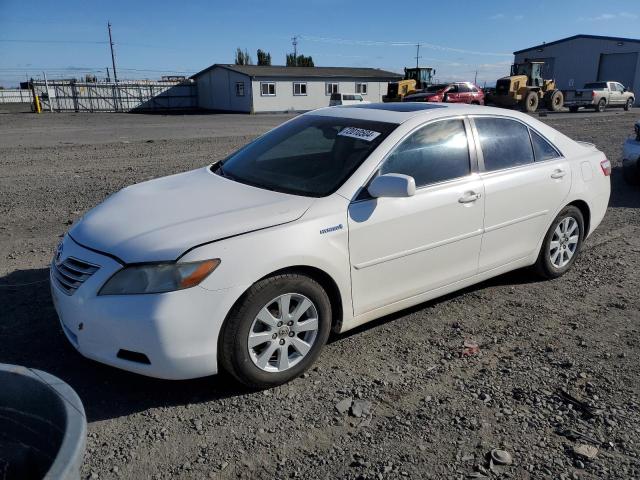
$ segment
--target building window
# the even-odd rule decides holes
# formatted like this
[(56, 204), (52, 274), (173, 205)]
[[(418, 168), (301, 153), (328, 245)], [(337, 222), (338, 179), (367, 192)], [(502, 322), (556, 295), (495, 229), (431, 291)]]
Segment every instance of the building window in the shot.
[(239, 97), (245, 96), (244, 86), (244, 82), (236, 82), (235, 87), (236, 96), (241, 96)]
[(260, 83), (261, 91), (261, 95), (264, 96), (275, 96), (276, 94), (276, 89), (275, 82), (262, 82)]
[(355, 92), (359, 94), (366, 95), (367, 95), (368, 91), (368, 84), (366, 83), (358, 83), (358, 81), (355, 85)]
[(293, 95), (296, 96), (306, 96), (307, 94), (307, 83), (303, 82), (293, 82)]
[(336, 83), (327, 82), (326, 85), (326, 95), (330, 95), (335, 93), (339, 93), (339, 85), (340, 84)]

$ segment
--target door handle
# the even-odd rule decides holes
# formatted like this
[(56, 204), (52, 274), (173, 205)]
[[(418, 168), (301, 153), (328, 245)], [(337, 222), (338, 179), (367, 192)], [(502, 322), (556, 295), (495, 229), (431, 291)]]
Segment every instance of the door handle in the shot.
[(555, 179), (559, 179), (565, 176), (566, 174), (566, 172), (565, 171), (561, 169), (557, 169), (551, 174), (551, 178)]
[(459, 203), (465, 204), (474, 202), (481, 198), (481, 194), (470, 191), (472, 192), (468, 192), (462, 197), (458, 199)]

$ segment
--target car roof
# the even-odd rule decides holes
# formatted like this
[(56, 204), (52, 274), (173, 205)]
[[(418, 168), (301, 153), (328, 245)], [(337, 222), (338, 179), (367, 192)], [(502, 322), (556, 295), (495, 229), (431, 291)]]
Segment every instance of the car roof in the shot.
[(305, 115), (315, 115), (332, 116), (400, 124), (408, 120), (419, 116), (425, 119), (442, 117), (454, 115), (477, 114), (489, 114), (515, 117), (520, 118), (518, 112), (492, 107), (487, 107), (475, 105), (439, 103), (395, 102), (388, 103), (376, 103), (328, 107), (323, 108), (306, 113)]

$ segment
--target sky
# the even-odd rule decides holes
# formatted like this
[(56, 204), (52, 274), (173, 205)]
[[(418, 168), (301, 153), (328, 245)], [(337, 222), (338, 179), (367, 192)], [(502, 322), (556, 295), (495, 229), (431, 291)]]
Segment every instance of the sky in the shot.
[(29, 77), (42, 78), (43, 72), (50, 78), (80, 78), (88, 73), (103, 79), (111, 67), (107, 23), (111, 21), (119, 79), (157, 79), (166, 74), (192, 74), (214, 63), (233, 63), (236, 47), (247, 49), (255, 62), (258, 47), (271, 53), (273, 64), (284, 64), (286, 54), (292, 51), (292, 36), (298, 36), (298, 52), (312, 57), (317, 66), (375, 67), (396, 72), (416, 64), (416, 44), (421, 43), (419, 65), (434, 67), (439, 81), (470, 80), (490, 84), (508, 73), (513, 51), (577, 34), (588, 34), (640, 38), (640, 0), (605, 2), (598, 0), (539, 0), (532, 8), (529, 3), (486, 0), (479, 2), (418, 1), (414, 2), (309, 0), (298, 2), (281, 0), (235, 1), (174, 0), (89, 2), (81, 1), (0, 0), (0, 86), (12, 87)]

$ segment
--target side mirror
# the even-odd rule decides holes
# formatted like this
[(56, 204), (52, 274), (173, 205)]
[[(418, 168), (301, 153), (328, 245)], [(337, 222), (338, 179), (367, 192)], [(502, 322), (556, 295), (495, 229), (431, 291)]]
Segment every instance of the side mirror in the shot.
[(367, 189), (370, 195), (375, 198), (386, 197), (409, 197), (414, 195), (416, 190), (414, 177), (402, 174), (389, 173), (374, 178)]

